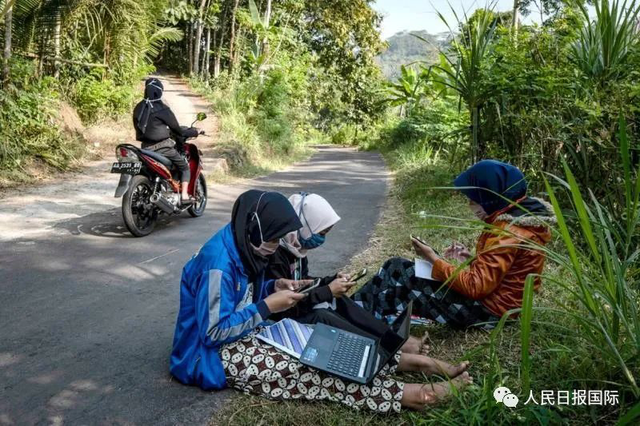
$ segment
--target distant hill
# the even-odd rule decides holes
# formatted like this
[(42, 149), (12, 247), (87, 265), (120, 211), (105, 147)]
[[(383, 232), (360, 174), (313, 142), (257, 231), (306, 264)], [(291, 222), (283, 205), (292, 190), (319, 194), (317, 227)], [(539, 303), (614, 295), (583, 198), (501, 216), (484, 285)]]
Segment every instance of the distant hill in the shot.
[[(427, 64), (437, 63), (439, 55), (438, 48), (443, 49), (451, 42), (451, 34), (447, 32), (436, 34), (429, 34), (427, 31), (421, 30), (419, 31), (405, 31), (397, 33), (388, 39), (388, 48), (376, 58), (376, 62), (381, 68), (384, 74), (388, 79), (395, 80), (400, 74), (400, 66), (409, 64), (420, 61)], [(416, 37), (416, 35), (428, 41), (428, 43)]]

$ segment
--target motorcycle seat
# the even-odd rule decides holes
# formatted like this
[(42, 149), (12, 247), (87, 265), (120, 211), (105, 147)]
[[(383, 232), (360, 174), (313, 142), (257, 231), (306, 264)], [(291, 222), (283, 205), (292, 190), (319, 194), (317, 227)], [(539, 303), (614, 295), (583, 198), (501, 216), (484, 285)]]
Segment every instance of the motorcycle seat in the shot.
[(158, 153), (150, 150), (140, 149), (143, 154), (148, 156), (159, 162), (170, 169), (173, 165), (173, 163), (169, 159)]

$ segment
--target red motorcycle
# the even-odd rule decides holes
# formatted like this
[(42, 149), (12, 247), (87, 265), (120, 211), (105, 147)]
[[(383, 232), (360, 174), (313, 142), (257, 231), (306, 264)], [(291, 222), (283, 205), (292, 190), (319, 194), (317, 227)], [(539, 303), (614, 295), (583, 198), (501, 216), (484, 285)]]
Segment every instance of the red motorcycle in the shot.
[[(148, 236), (154, 229), (160, 215), (177, 215), (187, 211), (193, 217), (200, 217), (204, 212), (207, 202), (207, 184), (202, 170), (201, 151), (193, 144), (186, 141), (191, 138), (183, 138), (172, 133), (172, 138), (176, 143), (176, 149), (184, 155), (190, 167), (191, 177), (188, 188), (188, 193), (195, 198), (195, 203), (185, 206), (180, 205), (180, 172), (169, 159), (153, 151), (142, 149), (130, 144), (121, 144), (116, 147), (116, 157), (118, 162), (113, 163), (111, 172), (122, 174), (114, 197), (123, 197), (122, 212), (126, 228), (136, 237)], [(200, 112), (193, 123), (206, 119), (206, 114)]]

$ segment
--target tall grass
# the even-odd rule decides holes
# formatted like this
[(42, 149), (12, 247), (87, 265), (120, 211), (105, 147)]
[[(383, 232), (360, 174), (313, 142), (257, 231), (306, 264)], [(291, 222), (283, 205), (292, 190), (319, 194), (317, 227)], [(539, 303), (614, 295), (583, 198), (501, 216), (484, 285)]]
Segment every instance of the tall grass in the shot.
[(636, 398), (640, 398), (640, 390), (636, 378), (640, 364), (640, 319), (638, 309), (640, 295), (638, 291), (638, 259), (640, 252), (637, 243), (640, 224), (640, 179), (637, 168), (632, 168), (625, 121), (621, 119), (619, 129), (620, 153), (624, 171), (625, 205), (607, 207), (590, 192), (585, 200), (570, 168), (564, 164), (566, 180), (555, 178), (569, 194), (572, 205), (572, 216), (565, 212), (559, 201), (558, 189), (553, 187), (549, 180), (545, 179), (545, 185), (558, 220), (558, 231), (566, 249), (562, 251), (546, 250), (547, 256), (570, 272), (572, 278), (571, 282), (554, 281), (572, 295), (576, 306), (565, 305), (561, 311), (578, 324), (581, 338), (589, 343), (597, 362), (609, 372), (612, 380), (623, 379), (619, 386), (630, 390)]

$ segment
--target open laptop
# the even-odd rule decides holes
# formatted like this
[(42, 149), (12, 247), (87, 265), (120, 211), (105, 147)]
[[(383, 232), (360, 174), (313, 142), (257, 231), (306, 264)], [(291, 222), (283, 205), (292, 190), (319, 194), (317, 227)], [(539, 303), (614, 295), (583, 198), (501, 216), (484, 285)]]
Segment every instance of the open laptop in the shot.
[(410, 302), (405, 310), (399, 315), (386, 333), (380, 339), (374, 339), (356, 334), (320, 323), (314, 326), (314, 330), (299, 360), (304, 364), (322, 371), (327, 372), (353, 382), (364, 384), (371, 382), (373, 379), (409, 338), (409, 332), (411, 321), (412, 302)]

